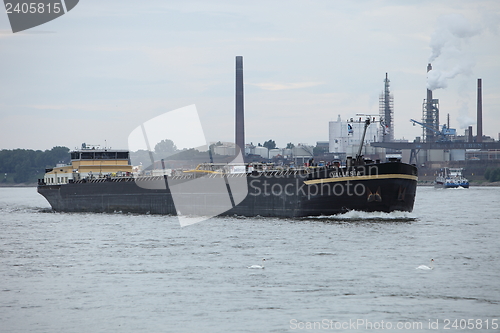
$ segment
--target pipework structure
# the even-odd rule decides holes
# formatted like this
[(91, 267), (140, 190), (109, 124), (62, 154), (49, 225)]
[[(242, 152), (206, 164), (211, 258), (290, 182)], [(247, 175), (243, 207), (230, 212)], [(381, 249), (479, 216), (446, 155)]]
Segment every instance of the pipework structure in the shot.
[(394, 125), (393, 96), (390, 92), (390, 82), (387, 72), (384, 82), (384, 92), (380, 95), (379, 102), (380, 123), (382, 136), (381, 141), (384, 142), (390, 142), (394, 141)]
[[(422, 122), (425, 126), (423, 129), (423, 142), (436, 142), (437, 138), (435, 133), (439, 131), (439, 99), (433, 99), (432, 90), (427, 89), (427, 98), (423, 102)], [(432, 65), (429, 63), (427, 67), (427, 72), (432, 71)]]

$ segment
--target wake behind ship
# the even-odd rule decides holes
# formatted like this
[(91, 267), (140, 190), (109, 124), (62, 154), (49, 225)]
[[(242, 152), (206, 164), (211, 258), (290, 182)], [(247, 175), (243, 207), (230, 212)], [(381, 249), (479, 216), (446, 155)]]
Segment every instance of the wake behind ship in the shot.
[[(149, 176), (134, 172), (130, 164), (128, 151), (81, 147), (83, 148), (71, 152), (71, 165), (59, 166), (47, 171), (44, 179), (39, 180), (38, 192), (48, 200), (54, 211), (63, 212), (87, 212), (110, 213), (117, 212), (147, 214), (194, 215), (205, 216), (228, 215), (276, 217), (328, 216), (353, 210), (371, 212), (412, 211), (416, 194), (417, 168), (394, 159), (384, 163), (361, 158), (348, 158), (344, 163), (334, 162), (323, 165), (308, 165), (300, 168), (257, 163), (243, 164), (224, 164), (204, 163), (192, 170), (179, 170), (175, 173)], [(236, 182), (242, 183), (246, 186), (235, 186)]]

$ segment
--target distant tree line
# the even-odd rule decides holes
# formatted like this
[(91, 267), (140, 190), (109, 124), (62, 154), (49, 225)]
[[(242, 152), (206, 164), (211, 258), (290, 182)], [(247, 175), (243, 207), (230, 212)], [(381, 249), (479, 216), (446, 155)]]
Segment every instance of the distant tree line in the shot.
[(10, 150), (0, 150), (0, 182), (8, 182), (21, 183), (30, 182), (36, 182), (37, 178), (44, 174), (46, 168), (53, 167), (58, 163), (69, 163), (70, 159), (69, 150), (67, 147), (56, 146), (49, 150), (42, 151), (40, 150), (18, 149)]
[(500, 168), (487, 168), (484, 174), (485, 179), (486, 179), (491, 182), (493, 182), (500, 181)]
[[(154, 148), (154, 151), (143, 150), (131, 151), (130, 154), (131, 164), (136, 165), (142, 164), (145, 167), (150, 167), (155, 160), (157, 162), (163, 159), (165, 160), (165, 167), (170, 169), (171, 165), (168, 161), (173, 160), (186, 160), (207, 159), (207, 152), (201, 152), (193, 148), (179, 150), (173, 141), (168, 138), (157, 143)], [(220, 141), (217, 143), (210, 146), (213, 150), (213, 146), (222, 145)]]
[[(0, 183), (17, 183), (36, 182), (37, 178), (42, 178), (46, 168), (51, 168), (59, 163), (70, 164), (70, 159), (69, 148), (60, 146), (56, 146), (49, 150), (32, 150), (26, 149), (0, 150)], [(171, 160), (195, 159), (206, 159), (207, 153), (199, 151), (195, 149), (185, 149), (179, 150), (172, 140), (166, 139), (156, 144), (153, 152), (142, 150), (135, 151), (130, 153), (131, 160), (134, 165), (142, 164), (146, 166), (151, 164), (151, 160), (155, 161), (163, 158)], [(262, 146), (260, 143), (257, 145), (272, 149), (276, 148), (275, 140), (267, 140)], [(500, 169), (490, 171), (496, 180), (500, 180)], [(287, 150), (295, 146), (291, 142), (286, 145)], [(213, 151), (213, 146), (222, 145), (220, 141), (210, 147)]]

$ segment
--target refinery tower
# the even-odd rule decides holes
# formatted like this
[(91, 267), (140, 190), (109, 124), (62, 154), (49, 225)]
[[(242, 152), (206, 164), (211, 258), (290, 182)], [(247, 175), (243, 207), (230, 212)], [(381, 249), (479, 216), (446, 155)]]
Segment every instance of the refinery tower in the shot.
[(381, 137), (380, 142), (390, 142), (394, 141), (394, 119), (393, 100), (393, 96), (390, 92), (390, 82), (387, 72), (384, 82), (384, 92), (380, 95), (379, 102), (380, 121), (381, 129)]

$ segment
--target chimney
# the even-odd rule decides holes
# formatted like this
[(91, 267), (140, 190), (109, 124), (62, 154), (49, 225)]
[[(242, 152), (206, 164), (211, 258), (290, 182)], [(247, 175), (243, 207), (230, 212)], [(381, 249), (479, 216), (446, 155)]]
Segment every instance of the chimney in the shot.
[(244, 122), (244, 101), (243, 78), (243, 56), (236, 56), (236, 84), (235, 107), (235, 141), (237, 148), (241, 150), (244, 157), (245, 153), (245, 145)]
[(482, 126), (482, 80), (480, 77), (477, 82), (477, 135), (476, 142), (482, 142), (483, 133)]
[[(433, 97), (432, 90), (428, 89), (427, 88), (426, 109), (426, 113), (424, 121), (425, 122), (427, 126), (434, 127), (434, 123), (433, 106)], [(426, 128), (425, 130), (425, 134), (426, 142), (431, 142), (435, 141), (434, 138), (434, 131), (430, 129)], [(432, 65), (429, 63), (427, 67), (427, 72), (428, 72), (432, 70)]]
[(472, 133), (473, 129), (472, 126), (469, 126), (468, 129), (468, 138), (467, 142), (473, 142), (473, 131)]

